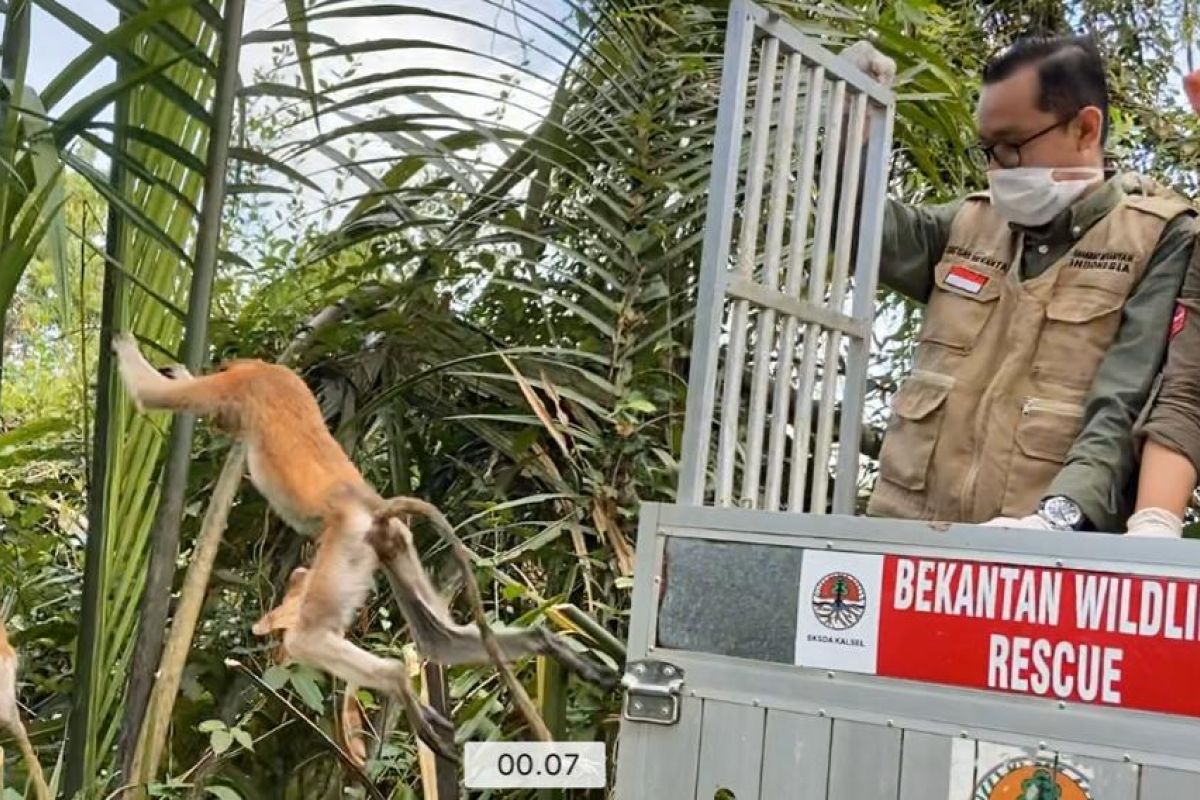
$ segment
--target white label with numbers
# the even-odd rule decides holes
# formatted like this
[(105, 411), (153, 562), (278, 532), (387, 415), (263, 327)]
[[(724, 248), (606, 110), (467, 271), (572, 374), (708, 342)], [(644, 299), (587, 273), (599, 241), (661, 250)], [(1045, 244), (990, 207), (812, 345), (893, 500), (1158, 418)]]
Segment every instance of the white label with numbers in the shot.
[(464, 786), (471, 789), (538, 788), (604, 788), (606, 784), (606, 756), (603, 742), (467, 742), (465, 747)]

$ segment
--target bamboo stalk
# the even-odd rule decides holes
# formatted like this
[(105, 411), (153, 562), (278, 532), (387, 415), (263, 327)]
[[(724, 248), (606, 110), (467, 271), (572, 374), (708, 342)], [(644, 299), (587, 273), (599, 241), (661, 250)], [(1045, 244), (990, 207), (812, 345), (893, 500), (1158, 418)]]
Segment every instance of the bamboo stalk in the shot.
[[(196, 419), (192, 414), (175, 414), (172, 419), (162, 492), (151, 531), (149, 560), (140, 606), (140, 619), (130, 670), (119, 749), (124, 774), (132, 776), (134, 755), (162, 649), (163, 639), (169, 612), (171, 588), (179, 546), (181, 520), (191, 460), (191, 449)], [(239, 77), (240, 52), (245, 5), (244, 0), (227, 0), (213, 107), (213, 124), (209, 136), (201, 213), (199, 220), (183, 348), (183, 364), (187, 370), (198, 373), (204, 360), (208, 338), (208, 321), (219, 250), (222, 214), (226, 196), (226, 178)]]
[[(63, 785), (64, 796), (73, 797), (95, 776), (93, 730), (99, 686), (104, 591), (107, 555), (107, 523), (109, 512), (108, 481), (113, 438), (114, 391), (116, 378), (111, 348), (114, 329), (123, 312), (124, 280), (118, 267), (124, 235), (122, 213), (115, 204), (109, 202), (106, 229), (105, 256), (97, 372), (96, 405), (88, 499), (88, 533), (85, 553), (79, 637), (75, 660), (75, 680), (65, 748), (66, 764)], [(115, 100), (113, 145), (116, 153), (126, 149), (130, 102), (129, 92), (121, 92)], [(119, 159), (113, 158), (110, 169), (110, 182), (116, 195), (124, 195), (126, 172)], [(123, 62), (117, 62), (116, 81), (124, 80), (129, 69)], [(118, 17), (122, 23), (126, 16), (123, 11)]]

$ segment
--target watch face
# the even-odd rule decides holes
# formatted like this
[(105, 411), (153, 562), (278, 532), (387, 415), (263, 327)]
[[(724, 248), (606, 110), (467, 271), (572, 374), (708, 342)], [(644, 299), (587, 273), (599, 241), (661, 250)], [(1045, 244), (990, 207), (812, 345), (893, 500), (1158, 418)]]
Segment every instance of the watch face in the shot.
[(1078, 505), (1068, 498), (1064, 497), (1051, 497), (1044, 503), (1044, 512), (1047, 519), (1056, 527), (1069, 528), (1076, 528), (1082, 521), (1082, 513)]

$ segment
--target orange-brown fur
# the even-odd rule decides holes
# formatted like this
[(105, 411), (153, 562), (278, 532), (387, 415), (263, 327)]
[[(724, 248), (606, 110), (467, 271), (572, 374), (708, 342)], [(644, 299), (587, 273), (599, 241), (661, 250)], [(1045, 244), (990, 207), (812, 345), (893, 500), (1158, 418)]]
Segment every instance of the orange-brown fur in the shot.
[(484, 628), (453, 623), (447, 602), (434, 588), (419, 559), (410, 530), (399, 517), (412, 513), (428, 518), (451, 545), (461, 566), (470, 573), (465, 549), (437, 508), (413, 497), (383, 499), (365, 480), (327, 429), (315, 397), (298, 375), (285, 367), (256, 360), (231, 360), (219, 372), (194, 378), (181, 368), (169, 368), (170, 378), (148, 364), (129, 335), (119, 335), (113, 342), (123, 383), (140, 410), (163, 409), (212, 417), (217, 425), (245, 443), (250, 479), (284, 521), (301, 532), (318, 535), (318, 547), (310, 570), (293, 574), (284, 601), (255, 624), (255, 633), (284, 630), (283, 647), (289, 657), (323, 668), (352, 684), (385, 690), (402, 700), (413, 728), (439, 753), (455, 758), (446, 740), (453, 728), (435, 711), (419, 703), (402, 661), (377, 657), (345, 640), (344, 633), (369, 593), (377, 567), (385, 566), (417, 647), (428, 657), (443, 664), (469, 663), (541, 653), (552, 654), (589, 679), (611, 686), (614, 678), (579, 658), (563, 642), (540, 628), (494, 634)]
[(0, 728), (6, 729), (16, 741), (25, 763), (39, 800), (51, 800), (51, 794), (21, 718), (17, 701), (16, 686), (16, 677), (19, 665), (17, 653), (10, 644), (4, 622), (0, 619)]

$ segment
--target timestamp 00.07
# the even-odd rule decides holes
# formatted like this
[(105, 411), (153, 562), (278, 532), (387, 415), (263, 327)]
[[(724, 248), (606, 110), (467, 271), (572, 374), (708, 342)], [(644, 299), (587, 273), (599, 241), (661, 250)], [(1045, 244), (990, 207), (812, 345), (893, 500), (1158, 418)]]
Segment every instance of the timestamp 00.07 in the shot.
[(536, 788), (604, 788), (606, 784), (606, 756), (603, 742), (467, 742), (465, 748), (464, 773), (464, 786), (470, 789)]

